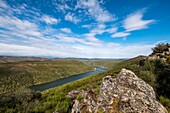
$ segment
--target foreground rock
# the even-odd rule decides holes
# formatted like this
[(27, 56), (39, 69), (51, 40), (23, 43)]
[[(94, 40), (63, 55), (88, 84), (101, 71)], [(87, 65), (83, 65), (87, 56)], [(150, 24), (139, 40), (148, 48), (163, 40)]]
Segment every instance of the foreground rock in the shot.
[(119, 112), (126, 113), (168, 113), (166, 109), (156, 100), (155, 93), (152, 87), (141, 79), (136, 76), (133, 72), (125, 69), (122, 69), (121, 71), (116, 78), (112, 78), (111, 76), (107, 76), (103, 78), (100, 88), (100, 95), (97, 96), (93, 91), (79, 91), (75, 90), (70, 92), (69, 91), (68, 98), (72, 99), (74, 103), (72, 109), (72, 113), (96, 113), (100, 112), (111, 113), (121, 113)]

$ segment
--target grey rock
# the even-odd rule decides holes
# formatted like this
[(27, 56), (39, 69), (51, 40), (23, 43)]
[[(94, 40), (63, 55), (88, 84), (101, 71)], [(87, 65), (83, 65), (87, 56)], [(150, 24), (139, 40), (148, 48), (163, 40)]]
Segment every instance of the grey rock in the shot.
[[(107, 76), (103, 78), (100, 88), (100, 95), (96, 96), (93, 91), (76, 91), (76, 90), (69, 92), (68, 97), (74, 100), (74, 104), (72, 109), (72, 113), (96, 113), (100, 111), (102, 111), (106, 113), (120, 113), (118, 112), (127, 113), (168, 113), (168, 111), (156, 100), (155, 93), (152, 87), (141, 79), (136, 76), (132, 71), (124, 69), (123, 68), (119, 74), (118, 74), (116, 78), (112, 78), (111, 76)], [(81, 95), (83, 99), (81, 100), (77, 100), (76, 97), (77, 95)]]

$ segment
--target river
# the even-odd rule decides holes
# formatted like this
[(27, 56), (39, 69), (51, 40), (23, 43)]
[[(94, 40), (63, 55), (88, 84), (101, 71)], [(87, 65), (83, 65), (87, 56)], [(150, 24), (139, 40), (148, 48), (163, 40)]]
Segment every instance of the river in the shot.
[(55, 80), (56, 81), (53, 81), (41, 84), (32, 86), (30, 88), (33, 90), (39, 91), (43, 91), (48, 89), (56, 87), (70, 82), (83, 78), (94, 74), (97, 74), (104, 71), (109, 70), (106, 68), (97, 67), (95, 71), (88, 72), (80, 74), (78, 74), (71, 76)]

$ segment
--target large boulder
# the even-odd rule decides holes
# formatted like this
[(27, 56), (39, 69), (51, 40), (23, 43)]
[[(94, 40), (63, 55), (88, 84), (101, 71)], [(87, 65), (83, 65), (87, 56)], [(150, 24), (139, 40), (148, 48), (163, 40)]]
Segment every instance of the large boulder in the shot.
[(136, 76), (132, 71), (124, 69), (123, 68), (119, 74), (118, 74), (116, 78), (112, 78), (111, 76), (107, 76), (103, 78), (100, 88), (100, 95), (97, 96), (93, 91), (73, 91), (69, 92), (68, 97), (72, 99), (74, 102), (72, 110), (72, 113), (96, 113), (100, 112), (111, 113), (120, 113), (118, 112), (127, 113), (168, 113), (166, 109), (156, 100), (155, 93), (152, 87), (141, 79)]

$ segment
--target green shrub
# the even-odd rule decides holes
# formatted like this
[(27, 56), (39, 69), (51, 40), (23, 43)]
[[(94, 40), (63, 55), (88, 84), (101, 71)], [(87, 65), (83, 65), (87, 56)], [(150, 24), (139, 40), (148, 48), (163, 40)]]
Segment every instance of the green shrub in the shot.
[(170, 62), (170, 55), (167, 55), (166, 58), (166, 60), (169, 64)]
[(170, 99), (166, 98), (167, 97), (160, 96), (159, 100), (160, 98), (160, 103), (164, 105), (168, 110), (170, 113)]
[(163, 43), (160, 43), (155, 46), (157, 47), (152, 48), (153, 54), (158, 53), (162, 53), (164, 51), (168, 51), (168, 42), (167, 44)]
[(83, 96), (79, 94), (79, 96), (78, 94), (76, 98), (79, 102), (80, 101), (83, 99)]
[(154, 88), (155, 88), (156, 78), (154, 74), (150, 71), (142, 71), (141, 69), (140, 74), (140, 78), (142, 79), (149, 84)]
[(151, 71), (153, 74), (155, 70), (155, 62), (152, 60), (146, 60), (143, 67), (145, 69), (143, 70)]
[(34, 108), (36, 106), (40, 103), (39, 102), (37, 99), (39, 99), (41, 96), (42, 95), (38, 92), (33, 91), (29, 89), (21, 89), (23, 90), (19, 90), (15, 92), (11, 93), (0, 94), (1, 99), (0, 102), (0, 112), (12, 112), (16, 111), (14, 112), (19, 112), (21, 111), (25, 113), (31, 112)]

